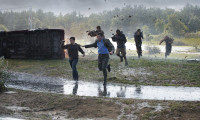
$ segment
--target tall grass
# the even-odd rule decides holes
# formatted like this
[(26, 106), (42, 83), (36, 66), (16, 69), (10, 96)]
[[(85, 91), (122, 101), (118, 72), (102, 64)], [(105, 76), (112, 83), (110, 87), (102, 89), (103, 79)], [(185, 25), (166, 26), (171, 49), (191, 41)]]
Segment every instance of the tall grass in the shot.
[(7, 69), (7, 62), (2, 56), (0, 59), (0, 92), (2, 92), (6, 90), (5, 84), (5, 80), (8, 76), (9, 75), (5, 72)]

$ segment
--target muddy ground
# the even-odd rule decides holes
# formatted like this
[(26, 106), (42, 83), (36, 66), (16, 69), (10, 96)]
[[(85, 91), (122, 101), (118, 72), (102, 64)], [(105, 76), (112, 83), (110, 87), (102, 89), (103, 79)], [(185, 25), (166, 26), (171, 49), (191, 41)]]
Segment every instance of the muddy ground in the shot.
[(139, 120), (143, 119), (160, 120), (166, 119), (173, 120), (200, 120), (199, 110), (200, 112), (200, 102), (195, 102), (173, 101), (163, 101), (141, 100), (128, 99), (112, 98), (108, 98), (98, 97), (100, 98), (92, 97), (68, 96), (66, 95), (49, 93), (33, 92), (13, 89), (9, 89), (9, 91), (14, 91), (10, 93), (0, 93), (0, 117), (8, 117), (25, 119), (34, 120), (49, 120), (54, 119), (58, 120), (69, 119), (119, 119), (123, 120), (132, 119)]
[[(144, 58), (140, 59), (133, 57), (128, 57), (129, 66), (124, 66), (125, 62), (120, 62), (119, 58), (115, 56), (111, 56), (110, 61), (111, 67), (111, 71), (108, 75), (108, 82), (119, 83), (129, 84), (146, 85), (170, 86), (193, 86), (200, 87), (200, 81), (199, 77), (200, 73), (200, 62), (188, 62), (185, 60), (158, 59), (150, 59)], [(8, 60), (8, 71), (15, 72), (21, 72), (39, 75), (44, 76), (56, 77), (60, 77), (65, 78), (71, 80), (72, 78), (72, 71), (67, 58), (63, 60)], [(82, 81), (102, 81), (103, 77), (102, 72), (98, 70), (97, 55), (90, 55), (83, 58), (80, 58), (77, 67), (79, 74), (79, 79)]]
[[(126, 119), (143, 120), (147, 119), (154, 120), (161, 120), (165, 119), (174, 120), (199, 120), (200, 102), (172, 101), (143, 100), (97, 97), (85, 97), (64, 95), (51, 93), (33, 92), (13, 89), (9, 89), (9, 91), (16, 91), (12, 94), (4, 93), (0, 93), (0, 117), (9, 117), (33, 120), (47, 120), (56, 119), (60, 120), (67, 119), (115, 119), (128, 120)], [(110, 62), (112, 70), (108, 75), (108, 82), (129, 84), (152, 85), (161, 85), (192, 86), (200, 86), (200, 82), (199, 78), (200, 72), (200, 63), (188, 63), (187, 61), (173, 60), (164, 60), (140, 59), (129, 57), (129, 66), (124, 66), (124, 63), (120, 63), (118, 57), (111, 57)], [(68, 59), (63, 60), (8, 60), (7, 72), (18, 72), (29, 73), (35, 75), (59, 77), (68, 79), (72, 79), (70, 66), (69, 66)], [(102, 81), (102, 73), (97, 70), (97, 56), (89, 56), (80, 59), (78, 65), (79, 76), (81, 81)]]

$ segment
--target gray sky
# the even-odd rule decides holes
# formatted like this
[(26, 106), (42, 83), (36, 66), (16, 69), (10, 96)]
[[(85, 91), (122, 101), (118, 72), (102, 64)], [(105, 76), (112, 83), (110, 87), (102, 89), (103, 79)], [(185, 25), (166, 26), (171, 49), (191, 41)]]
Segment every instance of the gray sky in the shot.
[(57, 14), (62, 13), (62, 14), (69, 13), (73, 11), (76, 11), (82, 13), (80, 14), (88, 15), (92, 13), (103, 12), (101, 11), (107, 10), (111, 10), (117, 7), (120, 8), (124, 7), (127, 5), (132, 5), (130, 6), (139, 5), (143, 5), (147, 7), (152, 7), (167, 8), (171, 8), (179, 10), (188, 3), (193, 5), (197, 5), (200, 6), (200, 0), (0, 0), (0, 10), (3, 11), (11, 10), (15, 11), (24, 10), (28, 10), (31, 6), (34, 10), (41, 9), (45, 11), (49, 11), (53, 12)]

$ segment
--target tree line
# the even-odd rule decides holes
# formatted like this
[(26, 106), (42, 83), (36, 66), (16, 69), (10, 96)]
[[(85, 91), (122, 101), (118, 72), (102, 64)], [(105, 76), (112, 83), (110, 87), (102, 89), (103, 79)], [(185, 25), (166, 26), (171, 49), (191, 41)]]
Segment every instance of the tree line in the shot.
[(7, 12), (0, 12), (0, 30), (10, 31), (15, 30), (20, 30), (29, 29), (30, 23), (30, 16), (32, 20), (32, 24), (33, 28), (49, 28), (64, 29), (66, 34), (70, 36), (72, 35), (78, 38), (83, 38), (86, 34), (86, 30), (92, 30), (96, 29), (96, 26), (100, 25), (104, 31), (106, 36), (111, 37), (113, 33), (115, 33), (116, 29), (119, 29), (123, 31), (127, 37), (132, 38), (135, 31), (139, 28), (143, 30), (144, 34), (154, 35), (163, 34), (169, 34), (180, 37), (187, 33), (192, 33), (200, 30), (200, 7), (188, 4), (184, 8), (179, 11), (172, 9), (168, 8), (164, 9), (156, 8), (148, 8), (142, 5), (138, 6), (127, 6), (123, 8), (116, 8), (113, 10), (108, 11), (104, 11), (100, 13), (91, 14), (90, 16), (85, 16), (79, 13), (75, 12), (76, 11), (66, 14), (61, 14), (57, 15), (52, 12), (45, 12), (41, 10), (33, 11), (29, 11), (15, 12), (11, 11)]

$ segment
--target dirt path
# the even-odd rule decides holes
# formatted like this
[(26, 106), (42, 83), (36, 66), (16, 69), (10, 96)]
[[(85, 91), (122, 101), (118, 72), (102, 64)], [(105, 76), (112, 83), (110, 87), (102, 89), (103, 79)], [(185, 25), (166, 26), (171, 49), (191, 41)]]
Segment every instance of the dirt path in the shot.
[(5, 116), (10, 117), (24, 119), (32, 119), (43, 120), (56, 119), (60, 120), (67, 119), (76, 119), (80, 118), (85, 119), (91, 118), (92, 119), (123, 119), (121, 120), (130, 119), (134, 119), (138, 120), (145, 119), (151, 119), (153, 120), (158, 119), (162, 120), (164, 115), (165, 119), (192, 120), (199, 120), (200, 118), (199, 114), (200, 108), (200, 102), (186, 102), (164, 101), (137, 100), (131, 99), (124, 99), (112, 98), (114, 99), (99, 97), (101, 98), (89, 97), (67, 96), (65, 95), (48, 93), (34, 92), (12, 89), (8, 89), (15, 92), (7, 93), (0, 93), (0, 118)]

